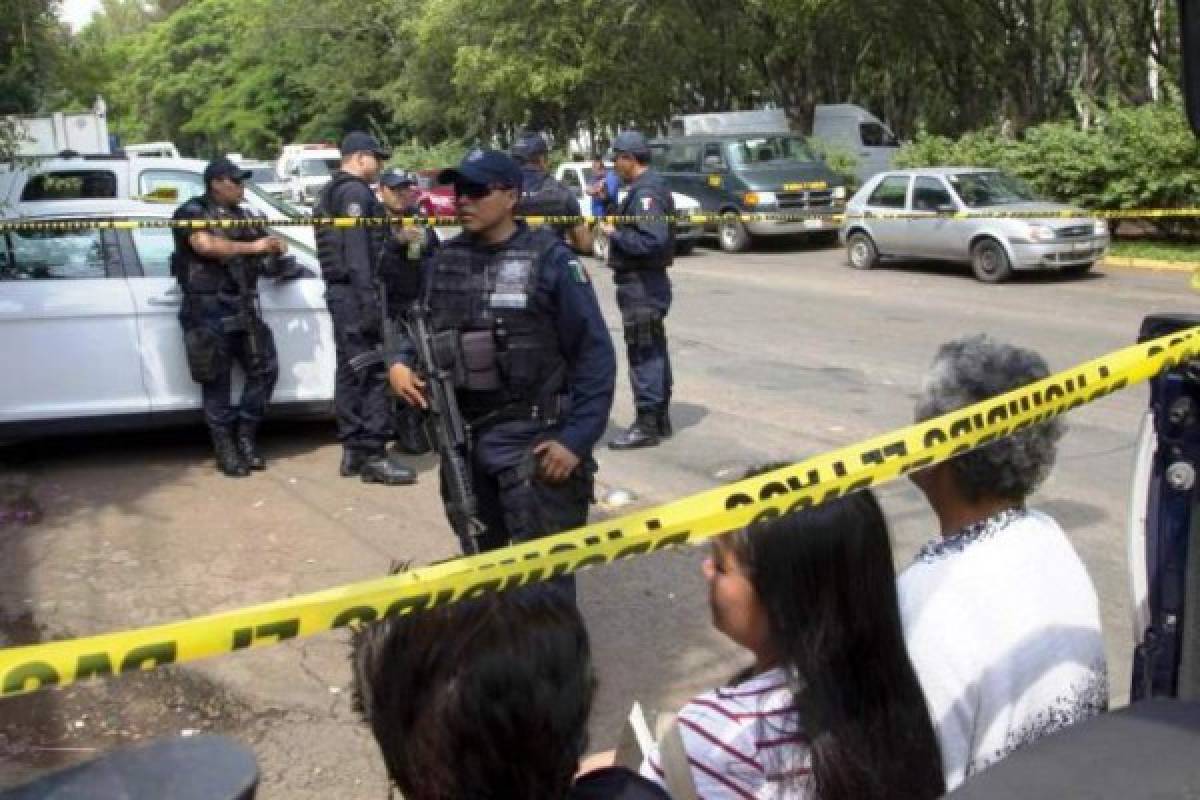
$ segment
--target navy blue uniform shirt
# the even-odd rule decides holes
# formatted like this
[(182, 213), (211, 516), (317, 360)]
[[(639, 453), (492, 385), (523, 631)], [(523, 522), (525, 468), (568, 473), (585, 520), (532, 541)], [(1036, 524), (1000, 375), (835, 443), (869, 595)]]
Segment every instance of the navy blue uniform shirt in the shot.
[[(545, 255), (539, 271), (539, 282), (534, 300), (535, 307), (549, 315), (554, 323), (561, 352), (567, 364), (566, 384), (569, 400), (569, 410), (560, 432), (554, 437), (581, 459), (587, 458), (606, 428), (614, 396), (616, 373), (615, 351), (591, 281), (581, 261), (563, 243), (556, 243)], [(397, 351), (388, 354), (388, 364), (403, 363), (410, 367), (416, 366), (416, 353), (407, 337), (399, 337)], [(477, 242), (472, 246), (499, 251), (503, 247)], [(527, 226), (519, 220), (514, 238), (527, 232)], [(432, 259), (426, 265), (427, 274), (423, 284), (429, 285), (428, 275), (436, 261)], [(474, 237), (464, 232), (459, 237)]]
[(673, 244), (670, 225), (663, 216), (675, 213), (671, 192), (659, 175), (651, 169), (647, 169), (629, 185), (627, 195), (619, 205), (615, 213), (622, 216), (646, 216), (651, 218), (644, 221), (618, 224), (610, 239), (610, 261), (625, 256), (640, 258), (658, 255), (670, 263)]

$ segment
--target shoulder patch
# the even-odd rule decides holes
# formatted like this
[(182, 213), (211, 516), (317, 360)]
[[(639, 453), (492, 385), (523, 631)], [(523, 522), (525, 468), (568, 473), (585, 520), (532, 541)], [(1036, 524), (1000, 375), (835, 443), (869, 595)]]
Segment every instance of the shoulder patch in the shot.
[(363, 213), (363, 209), (361, 204), (357, 202), (351, 202), (346, 206), (345, 213), (351, 217), (361, 217)]
[(654, 205), (654, 198), (650, 196), (645, 197), (641, 198), (641, 203), (644, 211), (649, 211), (653, 209)]
[(590, 277), (585, 267), (580, 260), (576, 258), (572, 258), (567, 265), (569, 272), (576, 283), (585, 285), (590, 283)]

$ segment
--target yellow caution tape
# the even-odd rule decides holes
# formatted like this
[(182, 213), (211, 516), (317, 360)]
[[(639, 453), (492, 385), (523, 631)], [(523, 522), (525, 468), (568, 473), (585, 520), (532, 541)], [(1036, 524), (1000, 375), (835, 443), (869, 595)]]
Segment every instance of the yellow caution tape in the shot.
[[(533, 225), (571, 225), (607, 222), (613, 225), (664, 222), (710, 225), (726, 221), (791, 223), (818, 220), (834, 225), (848, 219), (918, 220), (945, 219), (1104, 219), (1200, 218), (1200, 208), (1091, 211), (1069, 209), (1058, 211), (1027, 211), (889, 212), (872, 211), (847, 215), (843, 210), (826, 208), (781, 212), (682, 212), (666, 215), (582, 215), (517, 217)], [(287, 219), (262, 219), (176, 220), (168, 218), (85, 218), (34, 220), (0, 220), (0, 232), (19, 231), (47, 232), (98, 229), (168, 228), (187, 229), (265, 227), (323, 227), (352, 228), (419, 225), (456, 226), (461, 224), (459, 217), (319, 217), (301, 216)]]
[(250, 607), (139, 629), (0, 650), (0, 696), (11, 696), (49, 686), (194, 660), (275, 643), (389, 615), (412, 613), (496, 591), (501, 591), (705, 539), (788, 511), (801, 509), (902, 476), (1062, 414), (1149, 378), (1200, 355), (1200, 326), (1123, 349), (978, 404), (848, 446), (754, 478), (715, 488), (659, 507), (517, 545), (408, 572)]

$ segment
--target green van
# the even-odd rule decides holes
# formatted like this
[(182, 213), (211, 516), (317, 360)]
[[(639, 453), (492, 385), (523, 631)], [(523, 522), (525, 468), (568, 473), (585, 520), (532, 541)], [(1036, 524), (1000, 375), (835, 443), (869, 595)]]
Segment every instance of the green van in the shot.
[[(744, 251), (755, 237), (807, 234), (835, 246), (840, 220), (833, 216), (843, 214), (846, 198), (845, 182), (814, 154), (801, 135), (786, 133), (714, 133), (667, 138), (652, 142), (653, 164), (673, 191), (690, 196), (699, 202), (702, 212), (731, 216), (705, 226), (708, 232), (717, 234), (721, 248), (729, 252)], [(732, 214), (760, 214), (773, 212), (792, 215), (818, 211), (826, 215), (793, 220), (741, 220)]]

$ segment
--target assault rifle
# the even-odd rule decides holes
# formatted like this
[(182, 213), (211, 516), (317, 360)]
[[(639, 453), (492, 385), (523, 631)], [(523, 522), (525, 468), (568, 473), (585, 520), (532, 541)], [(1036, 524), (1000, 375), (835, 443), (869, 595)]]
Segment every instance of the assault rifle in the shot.
[(419, 300), (411, 308), (407, 318), (407, 327), (417, 350), (419, 372), (425, 380), (429, 410), (425, 420), (428, 436), (441, 458), (445, 482), (447, 511), (451, 525), (471, 554), (479, 553), (479, 539), (485, 528), (478, 518), (477, 501), (471, 477), (471, 432), (458, 407), (454, 379), (459, 347), (457, 331), (432, 332), (430, 308)]

